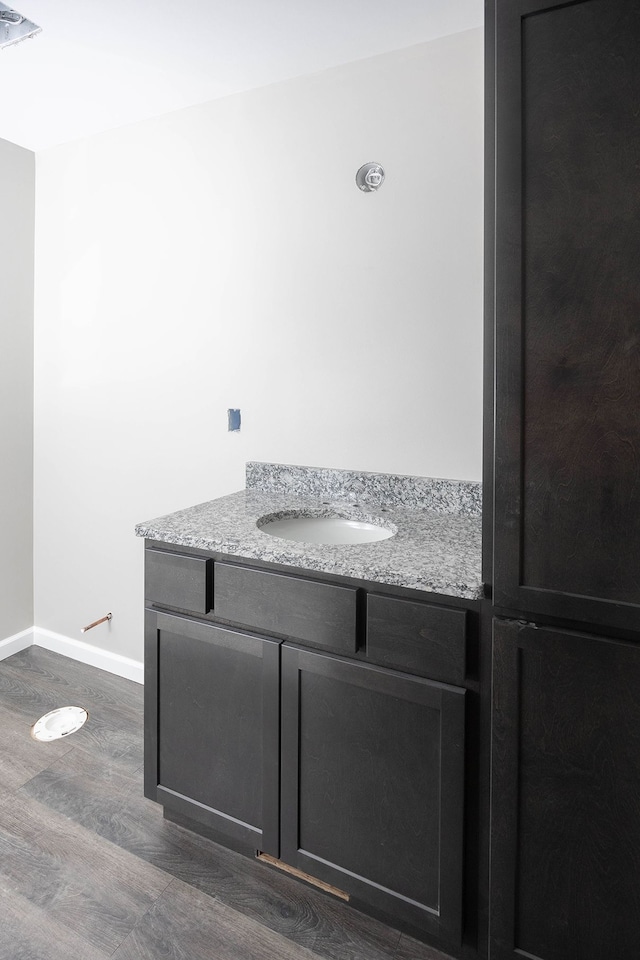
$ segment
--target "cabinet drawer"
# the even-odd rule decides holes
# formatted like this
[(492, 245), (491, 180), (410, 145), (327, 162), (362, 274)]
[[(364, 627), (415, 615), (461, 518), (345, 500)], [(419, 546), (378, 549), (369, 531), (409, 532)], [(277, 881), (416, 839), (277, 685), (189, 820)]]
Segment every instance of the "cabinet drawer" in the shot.
[(218, 617), (255, 628), (268, 633), (272, 632), (316, 646), (320, 646), (345, 653), (355, 653), (357, 645), (356, 636), (356, 589), (286, 575), (221, 563), (215, 563), (214, 613)]
[(151, 602), (204, 614), (208, 613), (211, 607), (210, 599), (211, 595), (210, 583), (213, 561), (206, 558), (190, 556), (151, 549), (147, 549), (145, 556), (145, 598)]
[(384, 664), (446, 682), (463, 683), (466, 672), (466, 645), (467, 611), (372, 594), (367, 598), (367, 656)]

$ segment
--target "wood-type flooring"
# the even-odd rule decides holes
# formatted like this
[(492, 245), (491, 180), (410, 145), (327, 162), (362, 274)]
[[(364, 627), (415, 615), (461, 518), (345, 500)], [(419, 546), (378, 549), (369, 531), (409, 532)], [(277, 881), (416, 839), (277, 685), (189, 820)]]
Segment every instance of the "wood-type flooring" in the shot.
[[(448, 960), (444, 955), (359, 912), (336, 899), (164, 819), (161, 807), (143, 797), (142, 686), (34, 646), (0, 662), (0, 960), (285, 960)], [(59, 741), (39, 744), (30, 737), (30, 727), (42, 714), (65, 704), (86, 707), (90, 716), (83, 729)]]

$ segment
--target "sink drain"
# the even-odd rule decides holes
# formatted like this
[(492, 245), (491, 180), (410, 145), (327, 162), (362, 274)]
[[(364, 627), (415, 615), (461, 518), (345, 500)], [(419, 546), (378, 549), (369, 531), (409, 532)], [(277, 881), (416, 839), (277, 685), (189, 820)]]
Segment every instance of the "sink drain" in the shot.
[(31, 728), (31, 736), (37, 741), (52, 741), (69, 735), (82, 727), (88, 717), (88, 712), (83, 708), (75, 706), (65, 706), (51, 711), (40, 718)]

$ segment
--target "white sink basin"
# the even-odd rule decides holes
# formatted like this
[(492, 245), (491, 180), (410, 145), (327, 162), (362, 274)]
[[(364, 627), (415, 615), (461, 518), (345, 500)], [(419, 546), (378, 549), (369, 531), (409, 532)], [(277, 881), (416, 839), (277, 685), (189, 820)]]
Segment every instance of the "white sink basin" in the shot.
[(335, 516), (303, 516), (292, 514), (286, 516), (268, 517), (262, 518), (256, 523), (261, 531), (275, 537), (292, 541), (319, 544), (361, 544), (384, 540), (393, 536), (396, 530), (367, 521)]

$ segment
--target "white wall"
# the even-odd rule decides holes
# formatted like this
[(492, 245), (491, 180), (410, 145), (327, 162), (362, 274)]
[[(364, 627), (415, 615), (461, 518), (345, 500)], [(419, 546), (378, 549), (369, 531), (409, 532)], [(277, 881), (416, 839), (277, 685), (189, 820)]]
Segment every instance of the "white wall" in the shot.
[[(37, 625), (73, 637), (83, 624), (111, 610), (113, 623), (88, 635), (92, 642), (136, 659), (142, 652), (142, 544), (132, 536), (135, 522), (240, 489), (247, 459), (473, 479), (481, 477), (483, 31), (477, 30), (186, 110), (37, 154), (35, 352), (36, 394), (35, 556)], [(367, 196), (355, 187), (356, 168), (370, 159), (383, 163), (388, 177), (379, 193)], [(239, 436), (226, 431), (226, 408), (241, 407), (244, 425)]]
[(0, 140), (0, 360), (0, 642), (27, 629), (33, 624), (33, 538), (32, 515), (33, 478), (33, 287), (35, 155), (4, 140)]

